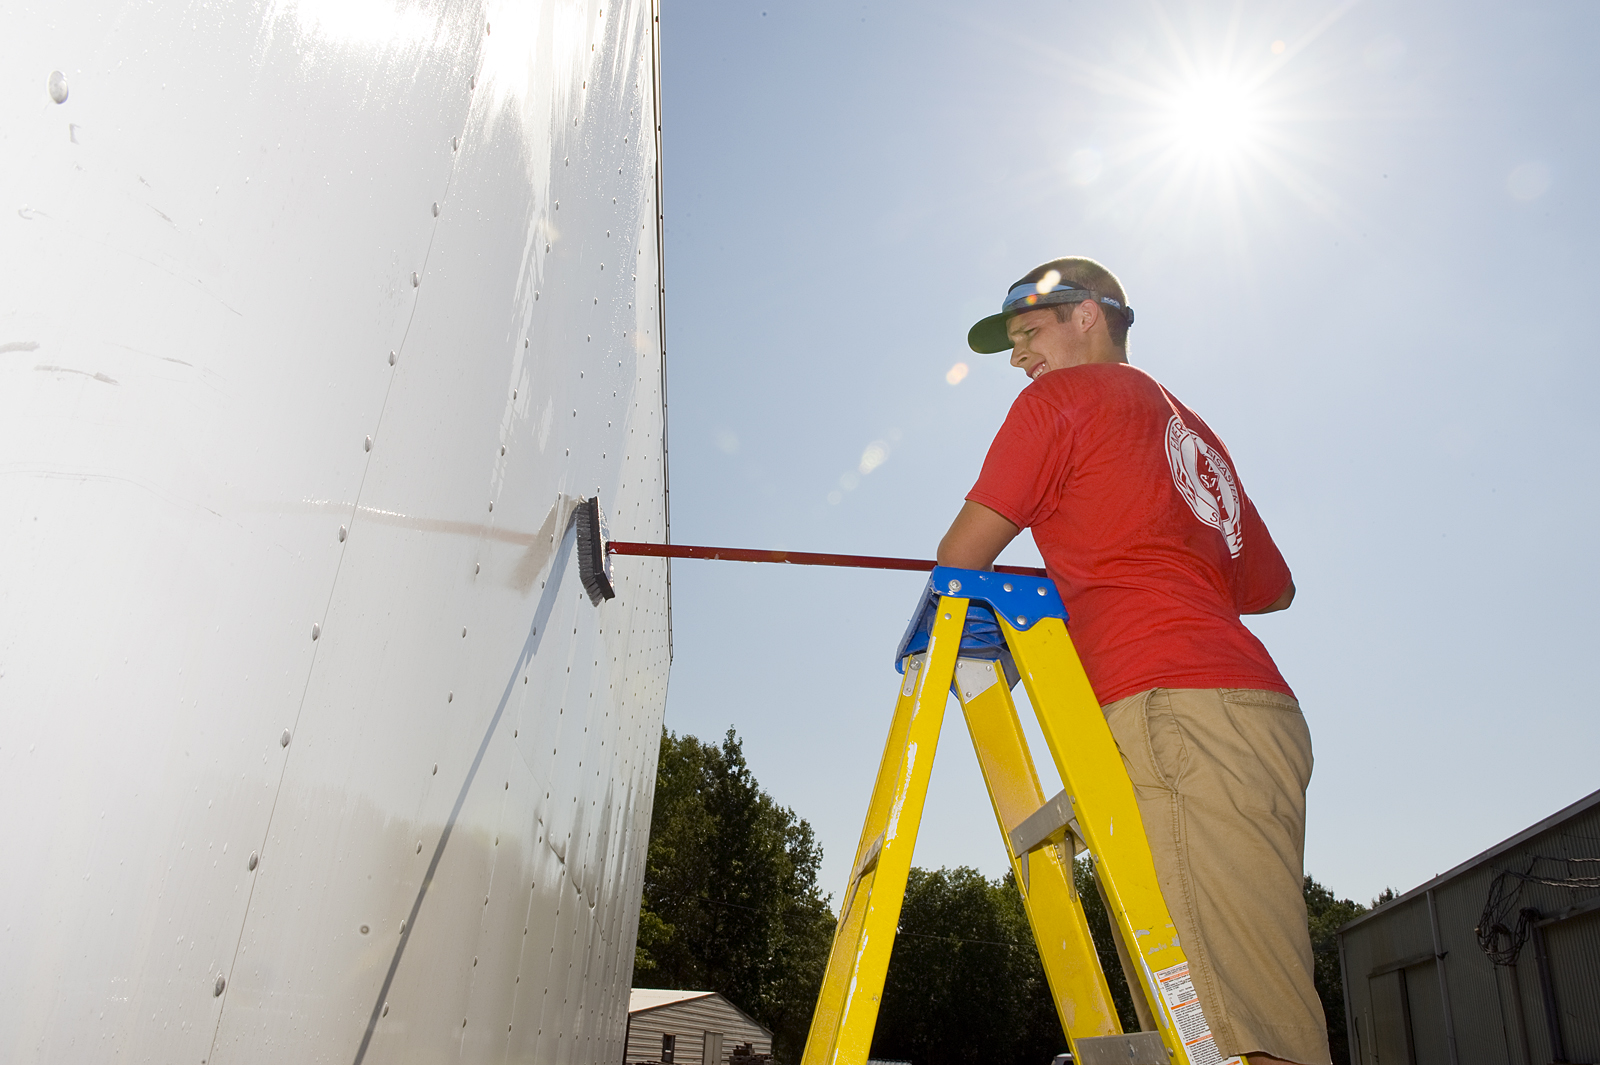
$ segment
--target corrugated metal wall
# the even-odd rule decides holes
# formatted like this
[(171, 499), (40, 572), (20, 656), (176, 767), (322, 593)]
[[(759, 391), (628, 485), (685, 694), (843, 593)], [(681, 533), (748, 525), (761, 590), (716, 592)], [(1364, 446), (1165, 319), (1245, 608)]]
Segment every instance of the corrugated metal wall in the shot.
[(1512, 964), (1495, 965), (1479, 946), (1477, 931), (1493, 886), (1503, 872), (1533, 873), (1547, 880), (1600, 877), (1600, 795), (1599, 791), (1562, 812), (1346, 926), (1340, 936), (1353, 1065), (1545, 1065), (1552, 1062), (1600, 1062), (1600, 888), (1560, 886), (1506, 876), (1501, 882), (1509, 903), (1501, 923), (1514, 926), (1520, 910), (1531, 909), (1528, 938)]
[[(674, 1065), (726, 1065), (732, 1050), (738, 1044), (751, 1043), (756, 1054), (771, 1054), (771, 1033), (755, 1023), (720, 995), (711, 995), (631, 1014), (629, 1020), (626, 1063), (661, 1061), (663, 1033), (676, 1035)], [(707, 1038), (716, 1034), (720, 1039)]]

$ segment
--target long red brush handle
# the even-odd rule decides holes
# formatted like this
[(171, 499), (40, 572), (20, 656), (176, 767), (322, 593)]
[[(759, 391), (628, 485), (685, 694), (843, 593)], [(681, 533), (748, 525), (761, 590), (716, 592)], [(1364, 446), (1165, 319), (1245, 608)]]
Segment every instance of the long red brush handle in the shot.
[[(746, 549), (618, 541), (607, 542), (609, 552), (624, 555), (720, 560), (914, 571), (931, 571), (937, 564), (932, 560), (771, 550)], [(1046, 578), (1046, 570), (1039, 568), (1000, 565), (992, 568), (998, 572)]]

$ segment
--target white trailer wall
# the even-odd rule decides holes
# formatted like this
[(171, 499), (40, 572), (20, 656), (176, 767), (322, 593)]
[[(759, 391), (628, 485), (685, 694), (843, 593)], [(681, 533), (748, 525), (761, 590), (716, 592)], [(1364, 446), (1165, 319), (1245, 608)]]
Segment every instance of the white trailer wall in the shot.
[(0, 12), (0, 1061), (13, 1062), (620, 1061), (668, 658), (667, 572), (661, 560), (619, 559), (617, 598), (596, 608), (581, 591), (568, 519), (573, 499), (599, 491), (619, 537), (665, 539), (666, 489), (658, 230), (655, 14), (647, 2), (312, 0), (165, 3), (83, 0), (47, 5), (4, 0)]

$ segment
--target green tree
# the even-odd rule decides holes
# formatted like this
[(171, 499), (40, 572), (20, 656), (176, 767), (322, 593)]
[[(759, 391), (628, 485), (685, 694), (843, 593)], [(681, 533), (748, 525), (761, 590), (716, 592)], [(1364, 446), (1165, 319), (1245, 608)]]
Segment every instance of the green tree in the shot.
[(1314, 982), (1326, 1016), (1332, 1060), (1337, 1063), (1350, 1060), (1341, 968), (1336, 932), (1339, 927), (1366, 911), (1367, 907), (1348, 899), (1340, 899), (1307, 874), (1304, 879), (1304, 893), (1314, 960)]
[[(986, 1060), (1044, 1062), (1065, 1044), (1012, 876), (990, 884), (972, 869), (932, 871), (912, 869), (873, 1048), (874, 1056), (911, 1058), (920, 1065), (942, 1065)], [(1340, 898), (1307, 875), (1303, 887), (1314, 959), (1314, 982), (1327, 1018), (1330, 1046), (1335, 1063), (1349, 1057), (1336, 929), (1366, 910), (1360, 903)], [(1137, 1013), (1117, 953), (1110, 919), (1095, 884), (1093, 865), (1085, 857), (1074, 864), (1074, 879), (1123, 1030), (1138, 1031)]]
[(1013, 1062), (1040, 1065), (1066, 1046), (1020, 899), (1011, 875), (991, 882), (969, 867), (936, 870), (911, 869), (873, 1043), (873, 1057), (911, 1059), (919, 1065), (969, 1065)]
[(1074, 881), (1096, 949), (1123, 1031), (1133, 1032), (1141, 1029), (1130, 990), (1117, 952), (1111, 921), (1096, 883), (1094, 866), (1086, 855), (1073, 862)]
[(743, 756), (741, 742), (731, 728), (719, 746), (664, 731), (661, 745), (633, 980), (634, 985), (716, 990), (774, 1032), (774, 1055), (779, 1062), (799, 1060), (835, 926), (830, 901), (818, 891), (817, 873), (822, 853), (810, 825), (760, 789)]

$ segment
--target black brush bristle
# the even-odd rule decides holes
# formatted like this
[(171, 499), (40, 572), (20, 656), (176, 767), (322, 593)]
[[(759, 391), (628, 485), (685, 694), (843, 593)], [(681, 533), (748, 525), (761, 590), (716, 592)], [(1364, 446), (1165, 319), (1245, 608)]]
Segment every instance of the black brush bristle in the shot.
[(584, 500), (575, 512), (575, 534), (581, 581), (592, 602), (597, 605), (616, 596), (608, 571), (607, 532), (597, 497)]

